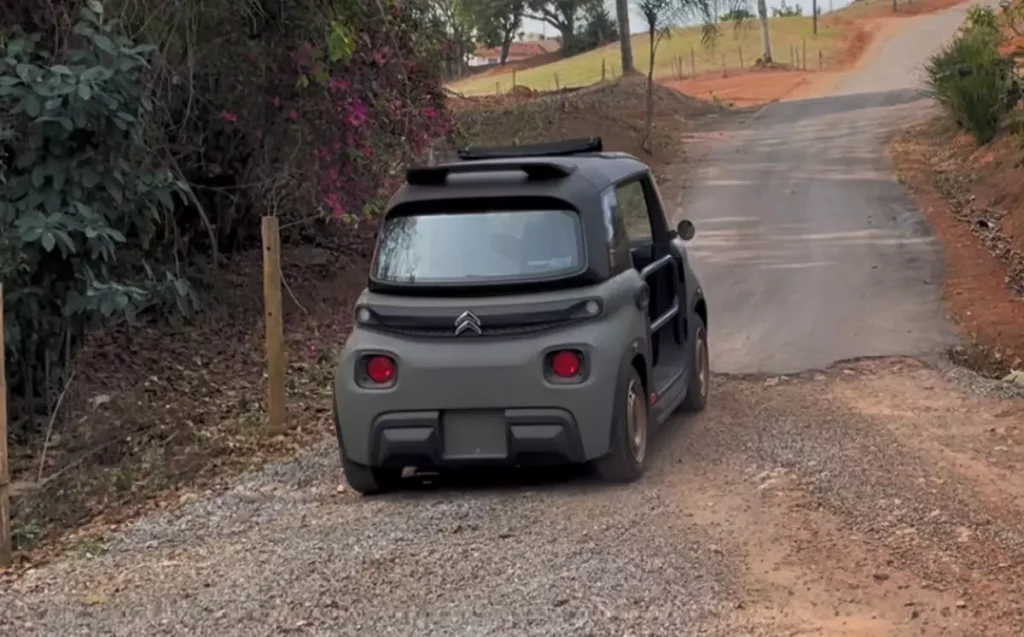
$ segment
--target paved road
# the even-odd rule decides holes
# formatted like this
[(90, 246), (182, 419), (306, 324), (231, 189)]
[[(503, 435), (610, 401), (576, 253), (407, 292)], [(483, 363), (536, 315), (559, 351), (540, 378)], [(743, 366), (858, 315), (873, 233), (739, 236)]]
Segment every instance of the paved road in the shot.
[(912, 19), (825, 98), (783, 102), (769, 106), (739, 133), (710, 152), (683, 198), (683, 214), (694, 220), (699, 230), (691, 251), (709, 297), (712, 369), (729, 373), (782, 373), (824, 367), (838, 360), (867, 356), (928, 353), (952, 345), (956, 334), (946, 319), (940, 296), (943, 273), (941, 250), (906, 191), (896, 180), (883, 148), (886, 136), (930, 107), (920, 92), (920, 66), (938, 43), (953, 35), (967, 11), (962, 6), (943, 13)]

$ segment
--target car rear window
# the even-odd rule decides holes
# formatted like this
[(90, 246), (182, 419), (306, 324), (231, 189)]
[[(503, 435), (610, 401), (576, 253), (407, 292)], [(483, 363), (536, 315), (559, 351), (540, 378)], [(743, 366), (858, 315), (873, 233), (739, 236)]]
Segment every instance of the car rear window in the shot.
[(397, 283), (448, 283), (557, 278), (580, 271), (582, 263), (582, 246), (579, 216), (573, 210), (538, 210), (490, 211), (406, 215), (388, 218), (382, 227), (372, 271), (376, 280)]

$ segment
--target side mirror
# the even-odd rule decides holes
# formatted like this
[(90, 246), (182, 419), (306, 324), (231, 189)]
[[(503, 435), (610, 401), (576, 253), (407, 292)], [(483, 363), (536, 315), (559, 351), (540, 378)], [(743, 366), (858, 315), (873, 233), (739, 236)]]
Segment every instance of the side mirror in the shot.
[(695, 227), (693, 223), (687, 219), (683, 219), (678, 224), (676, 228), (679, 237), (685, 241), (691, 240), (695, 235)]

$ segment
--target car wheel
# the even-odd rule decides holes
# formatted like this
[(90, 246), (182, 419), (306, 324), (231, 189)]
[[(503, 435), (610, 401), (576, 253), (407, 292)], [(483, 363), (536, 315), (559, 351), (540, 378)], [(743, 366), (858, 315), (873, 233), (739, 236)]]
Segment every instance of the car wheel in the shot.
[(622, 483), (635, 481), (644, 473), (648, 446), (648, 403), (645, 391), (640, 377), (636, 370), (631, 367), (618, 391), (613, 424), (613, 441), (610, 453), (595, 461), (595, 468), (601, 478), (608, 481)]
[(400, 487), (402, 471), (401, 469), (382, 468), (372, 468), (353, 462), (342, 456), (342, 464), (346, 481), (352, 489), (363, 495), (375, 495), (393, 491)]
[(696, 325), (691, 372), (686, 397), (681, 406), (684, 411), (701, 411), (705, 409), (710, 391), (710, 370), (708, 341), (706, 327), (703, 321), (699, 316), (695, 316)]

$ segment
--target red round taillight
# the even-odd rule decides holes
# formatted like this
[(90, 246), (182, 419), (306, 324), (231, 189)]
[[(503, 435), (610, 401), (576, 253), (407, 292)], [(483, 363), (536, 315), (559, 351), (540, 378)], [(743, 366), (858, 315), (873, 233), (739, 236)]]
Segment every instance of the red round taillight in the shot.
[(551, 360), (551, 364), (552, 372), (557, 376), (563, 378), (573, 378), (579, 374), (581, 366), (581, 360), (577, 353), (569, 350), (564, 350), (556, 353)]
[(389, 357), (381, 355), (377, 355), (369, 358), (366, 364), (366, 374), (372, 381), (378, 384), (384, 384), (389, 382), (394, 378), (396, 371), (395, 362)]

